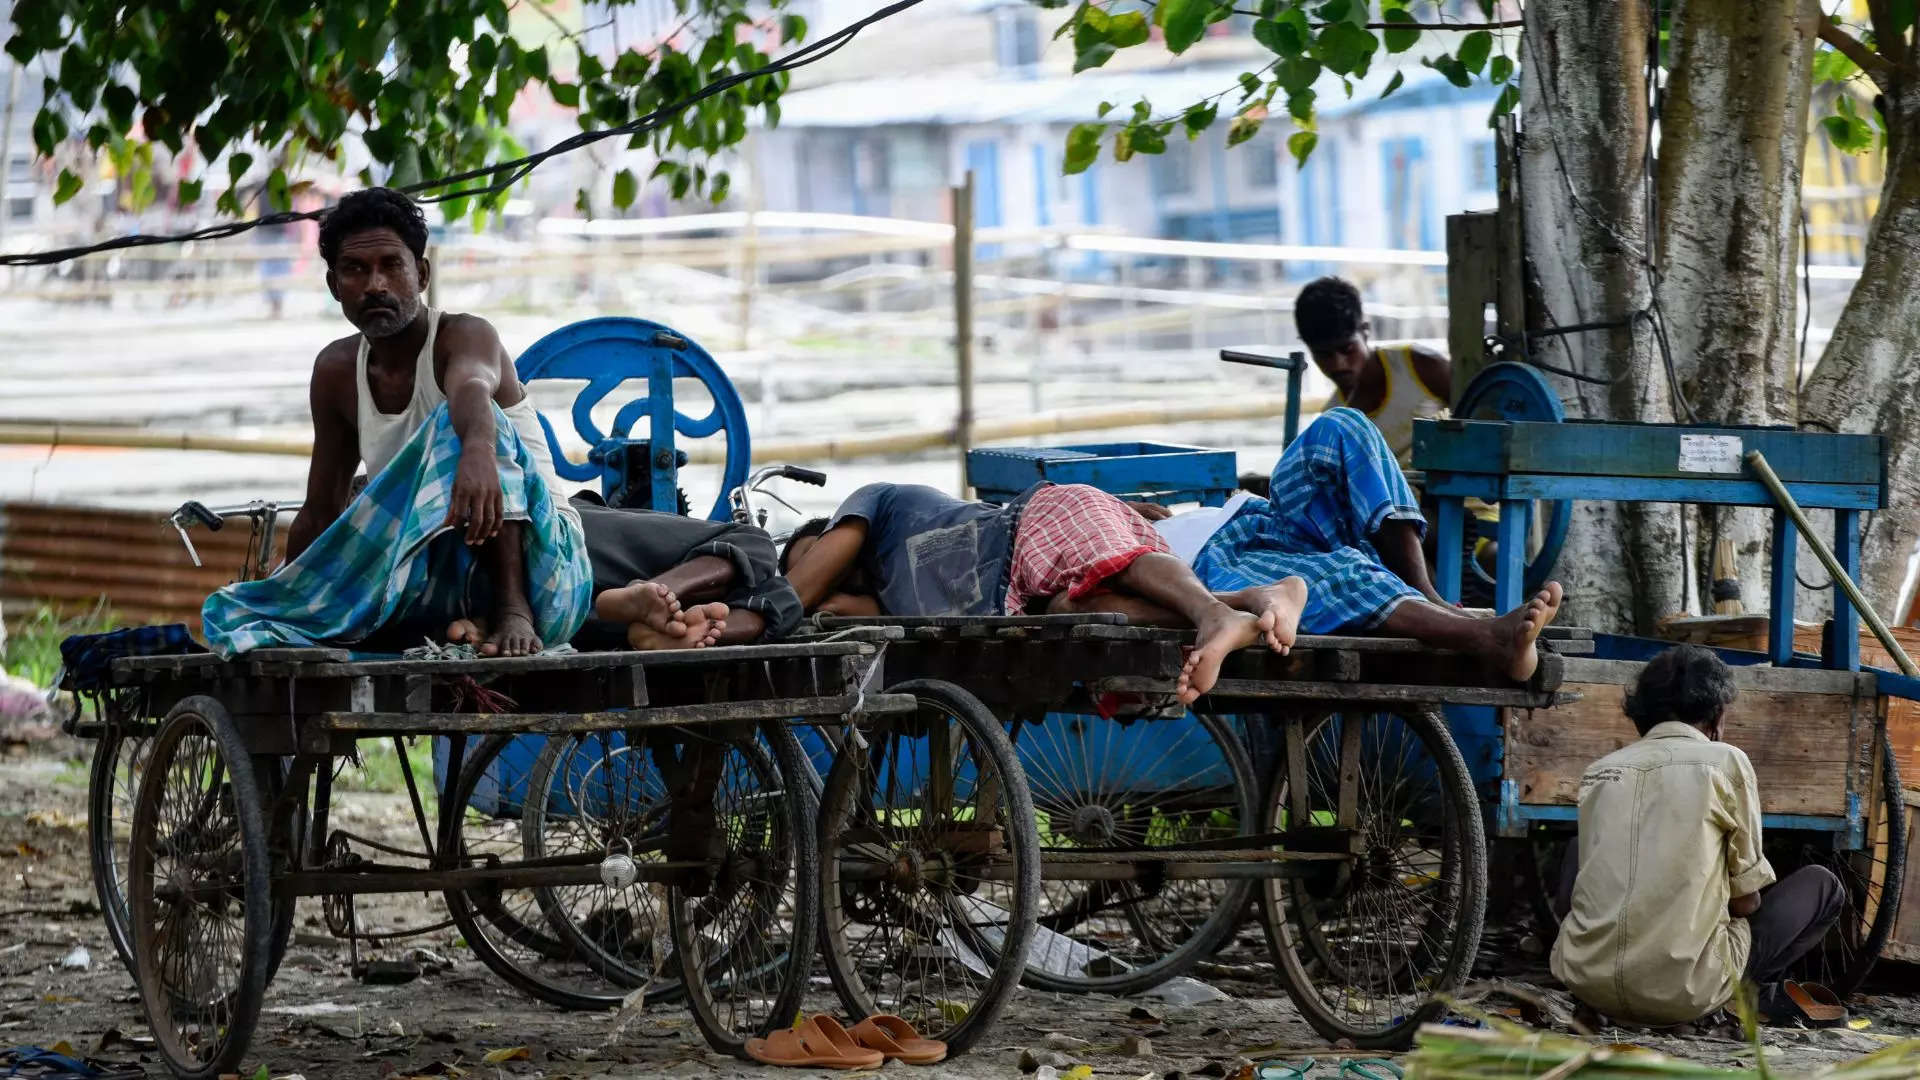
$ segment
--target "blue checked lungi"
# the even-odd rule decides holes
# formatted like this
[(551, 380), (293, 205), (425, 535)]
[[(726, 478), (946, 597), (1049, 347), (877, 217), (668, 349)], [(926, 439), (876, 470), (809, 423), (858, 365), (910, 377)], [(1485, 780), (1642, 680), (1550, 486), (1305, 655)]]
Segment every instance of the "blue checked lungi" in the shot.
[(1299, 630), (1312, 635), (1377, 628), (1402, 601), (1422, 595), (1385, 567), (1369, 539), (1387, 520), (1411, 520), (1426, 528), (1416, 497), (1377, 427), (1364, 414), (1344, 406), (1327, 411), (1287, 447), (1272, 473), (1269, 498), (1250, 498), (1202, 547), (1192, 567), (1208, 588), (1219, 592), (1274, 583), (1290, 575), (1304, 578), (1309, 591)]
[[(461, 450), (446, 404), (441, 404), (345, 511), (300, 556), (266, 579), (230, 585), (209, 596), (202, 609), (203, 633), (212, 649), (225, 657), (263, 647), (355, 643), (384, 628), (420, 626), (438, 636), (452, 619), (489, 610), (477, 591), (489, 587), (461, 530), (446, 525)], [(581, 525), (557, 509), (557, 498), (541, 476), (512, 422), (495, 405), (496, 457), (504, 494), (503, 517), (524, 522), (525, 577), (536, 631), (546, 645), (564, 644), (579, 630), (591, 607), (592, 575)]]

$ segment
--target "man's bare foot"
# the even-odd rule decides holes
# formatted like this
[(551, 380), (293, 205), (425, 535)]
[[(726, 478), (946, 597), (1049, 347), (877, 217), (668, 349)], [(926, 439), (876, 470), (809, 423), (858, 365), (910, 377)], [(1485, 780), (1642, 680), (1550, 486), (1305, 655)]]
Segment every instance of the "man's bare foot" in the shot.
[(1563, 597), (1563, 590), (1559, 582), (1550, 582), (1523, 606), (1490, 622), (1493, 643), (1489, 656), (1495, 666), (1503, 669), (1506, 675), (1515, 681), (1524, 683), (1531, 678), (1538, 666), (1538, 653), (1536, 643), (1542, 629), (1557, 616)]
[(494, 629), (479, 647), (479, 652), (484, 656), (527, 656), (540, 652), (543, 647), (528, 610), (517, 606), (502, 607), (496, 614)]
[(635, 581), (625, 586), (603, 592), (594, 599), (595, 617), (603, 621), (642, 625), (662, 635), (685, 636), (687, 631), (678, 597), (666, 586), (648, 581)]
[(627, 640), (630, 648), (636, 651), (658, 651), (688, 649), (700, 647), (701, 640), (686, 633), (663, 633), (638, 622), (629, 624), (627, 632)]
[(1299, 622), (1307, 597), (1307, 587), (1303, 579), (1293, 575), (1273, 585), (1245, 588), (1234, 594), (1233, 607), (1254, 614), (1260, 623), (1262, 634), (1270, 648), (1282, 655), (1287, 654), (1296, 639)]
[(1179, 679), (1176, 696), (1182, 704), (1190, 704), (1214, 687), (1226, 655), (1259, 642), (1268, 631), (1262, 627), (1260, 618), (1219, 604), (1196, 628), (1196, 644), (1190, 651)]
[(696, 640), (696, 647), (707, 647), (715, 644), (726, 629), (727, 605), (718, 601), (690, 606), (684, 610), (683, 617), (688, 628), (687, 636)]
[(475, 618), (461, 618), (453, 621), (446, 630), (446, 638), (449, 643), (471, 645), (477, 649), (486, 639), (486, 621)]

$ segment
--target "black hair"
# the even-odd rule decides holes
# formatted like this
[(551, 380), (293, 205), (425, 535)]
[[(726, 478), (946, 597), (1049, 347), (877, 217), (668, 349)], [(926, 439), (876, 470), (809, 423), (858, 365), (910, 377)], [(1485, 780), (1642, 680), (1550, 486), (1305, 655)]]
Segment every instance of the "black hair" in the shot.
[(780, 553), (779, 562), (780, 573), (784, 576), (789, 571), (794, 545), (801, 539), (823, 535), (828, 529), (831, 523), (829, 518), (818, 517), (802, 523), (788, 538)]
[(320, 222), (318, 240), (320, 254), (329, 268), (333, 267), (342, 243), (349, 235), (368, 229), (388, 227), (396, 233), (416, 258), (424, 258), (428, 236), (428, 229), (424, 213), (418, 204), (401, 192), (386, 187), (373, 187), (347, 194)]
[(1344, 344), (1360, 331), (1364, 318), (1360, 294), (1353, 284), (1341, 278), (1329, 276), (1313, 280), (1302, 289), (1297, 298), (1294, 311), (1296, 328), (1300, 339), (1311, 348), (1334, 347)]
[(1256, 496), (1264, 498), (1269, 497), (1271, 479), (1269, 475), (1256, 472), (1248, 472), (1240, 475), (1237, 479), (1237, 485), (1240, 489)]
[(1624, 710), (1643, 736), (1659, 723), (1675, 720), (1698, 727), (1708, 727), (1717, 722), (1736, 695), (1732, 673), (1726, 664), (1711, 650), (1697, 645), (1681, 644), (1665, 651), (1650, 661), (1625, 699)]

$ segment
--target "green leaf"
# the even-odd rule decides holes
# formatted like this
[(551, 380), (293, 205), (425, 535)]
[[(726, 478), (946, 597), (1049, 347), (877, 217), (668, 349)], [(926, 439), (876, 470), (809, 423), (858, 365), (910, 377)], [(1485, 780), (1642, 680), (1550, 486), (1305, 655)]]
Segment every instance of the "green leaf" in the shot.
[(691, 188), (693, 177), (690, 171), (683, 169), (675, 173), (671, 183), (671, 197), (676, 200), (684, 199)]
[(522, 67), (535, 78), (544, 81), (550, 77), (550, 65), (548, 56), (544, 45), (525, 51), (522, 58)]
[(1288, 112), (1300, 126), (1311, 128), (1313, 121), (1313, 105), (1317, 94), (1311, 89), (1306, 89), (1289, 95), (1287, 100)]
[(1131, 47), (1145, 43), (1150, 35), (1150, 28), (1144, 12), (1129, 12), (1111, 17), (1107, 40), (1117, 48)]
[(1190, 106), (1182, 116), (1182, 123), (1190, 140), (1197, 139), (1199, 135), (1214, 123), (1217, 115), (1217, 105), (1211, 101)]
[[(1405, 29), (1387, 29), (1382, 32), (1382, 41), (1388, 53), (1397, 54), (1409, 50), (1418, 42), (1421, 32), (1416, 26)], [(1405, 24), (1416, 23), (1415, 18), (1403, 9), (1391, 9), (1384, 12), (1383, 21), (1390, 23)]]
[(1302, 131), (1292, 134), (1287, 140), (1287, 148), (1296, 161), (1296, 167), (1303, 167), (1307, 159), (1317, 144), (1317, 134), (1310, 131)]
[[(636, 85), (644, 80), (651, 64), (651, 60), (647, 55), (635, 50), (627, 50), (617, 58), (612, 73), (614, 81), (623, 85)], [(677, 57), (682, 54), (670, 54)]]
[(1115, 134), (1113, 153), (1115, 160), (1122, 163), (1129, 161), (1134, 155), (1132, 140), (1135, 129), (1130, 125), (1124, 127)]
[[(1328, 0), (1313, 12), (1316, 18), (1327, 23), (1333, 23), (1347, 19), (1353, 5), (1350, 0)], [(1364, 2), (1362, 7), (1363, 13), (1365, 8)]]
[(1490, 81), (1496, 85), (1502, 85), (1508, 82), (1513, 73), (1514, 63), (1510, 58), (1504, 55), (1498, 55), (1491, 58), (1488, 71)]
[(1114, 106), (1112, 102), (1102, 101), (1099, 105), (1097, 111), (1097, 116), (1101, 118), (1105, 117), (1113, 110)]
[(66, 138), (68, 131), (65, 121), (57, 114), (43, 106), (36, 115), (32, 127), (32, 137), (41, 157), (51, 157), (57, 145)]
[(1440, 72), (1453, 84), (1463, 89), (1472, 86), (1472, 76), (1458, 59), (1450, 55), (1442, 54), (1425, 60), (1426, 65)]
[(1496, 100), (1491, 110), (1489, 120), (1490, 124), (1494, 121), (1510, 112), (1519, 104), (1520, 99), (1519, 86), (1514, 83), (1509, 83)]
[(565, 108), (574, 109), (578, 108), (580, 97), (580, 90), (578, 85), (555, 81), (549, 85), (549, 92), (557, 104)]
[(709, 188), (709, 200), (716, 205), (724, 204), (730, 189), (730, 175), (724, 171), (718, 171), (711, 178)]
[(178, 205), (183, 208), (191, 206), (198, 202), (202, 196), (204, 184), (203, 180), (180, 181), (177, 190), (177, 197)]
[(1242, 90), (1242, 99), (1248, 98), (1260, 91), (1263, 84), (1259, 77), (1251, 73), (1241, 73), (1238, 78), (1239, 84)]
[(1256, 41), (1275, 54), (1282, 56), (1297, 56), (1305, 49), (1306, 43), (1299, 35), (1297, 28), (1292, 24), (1269, 19), (1262, 19), (1255, 22), (1252, 33)]
[(229, 182), (236, 185), (244, 175), (252, 166), (254, 159), (252, 155), (241, 151), (230, 156), (228, 161)]
[(574, 205), (575, 210), (581, 214), (584, 219), (593, 220), (591, 196), (584, 187), (576, 190)]
[(401, 137), (396, 130), (383, 124), (381, 127), (368, 130), (362, 136), (364, 144), (375, 159), (383, 163), (392, 163), (398, 155), (401, 147)]
[(82, 190), (83, 184), (81, 178), (68, 169), (63, 168), (58, 177), (54, 200), (55, 205), (61, 205), (69, 201)]
[(1844, 54), (1829, 47), (1821, 47), (1814, 55), (1812, 62), (1812, 78), (1815, 85), (1843, 82), (1858, 75), (1861, 70)]
[(1328, 69), (1338, 74), (1363, 74), (1378, 43), (1371, 33), (1348, 22), (1337, 22), (1326, 27), (1315, 40), (1315, 50)]
[(495, 29), (503, 34), (507, 33), (510, 28), (510, 20), (508, 7), (504, 0), (486, 0), (485, 7), (485, 15), (487, 20)]
[(1233, 118), (1229, 125), (1226, 142), (1229, 147), (1239, 145), (1254, 137), (1257, 133), (1268, 114), (1267, 108), (1257, 103), (1244, 109)]
[(1106, 125), (1095, 123), (1082, 123), (1074, 126), (1068, 133), (1062, 167), (1063, 174), (1070, 175), (1082, 173), (1098, 159), (1101, 141), (1106, 131)]
[(1162, 0), (1156, 9), (1156, 16), (1160, 17), (1167, 48), (1176, 55), (1183, 53), (1203, 37), (1213, 6), (1212, 0)]
[(638, 181), (630, 169), (622, 169), (615, 175), (612, 187), (612, 202), (617, 209), (626, 210), (634, 203), (638, 192)]
[(808, 26), (807, 21), (803, 16), (796, 14), (788, 14), (783, 17), (781, 27), (781, 35), (783, 43), (794, 44), (802, 42), (806, 35)]
[(1386, 98), (1403, 85), (1404, 81), (1404, 72), (1396, 72), (1380, 95), (1381, 100)]
[(605, 67), (597, 57), (583, 49), (578, 52), (576, 70), (581, 83), (586, 83), (603, 77), (606, 73)]
[(1116, 47), (1111, 43), (1100, 41), (1084, 49), (1077, 50), (1072, 72), (1076, 74), (1083, 71), (1103, 66), (1116, 52)]
[(1276, 80), (1281, 88), (1291, 93), (1310, 88), (1320, 75), (1322, 68), (1320, 61), (1309, 58), (1302, 57), (1283, 60), (1275, 68)]
[(267, 1065), (262, 1064), (254, 1075), (252, 1080), (272, 1080), (272, 1073)]
[(1135, 103), (1132, 109), (1132, 122), (1136, 124), (1145, 122), (1150, 119), (1152, 111), (1150, 102), (1144, 97)]
[(275, 210), (284, 211), (290, 208), (290, 202), (287, 178), (283, 169), (275, 168), (267, 180), (266, 191), (268, 202)]
[(1492, 45), (1492, 36), (1490, 32), (1483, 30), (1469, 33), (1462, 40), (1457, 51), (1457, 56), (1462, 65), (1470, 72), (1477, 74), (1481, 72), (1491, 51)]

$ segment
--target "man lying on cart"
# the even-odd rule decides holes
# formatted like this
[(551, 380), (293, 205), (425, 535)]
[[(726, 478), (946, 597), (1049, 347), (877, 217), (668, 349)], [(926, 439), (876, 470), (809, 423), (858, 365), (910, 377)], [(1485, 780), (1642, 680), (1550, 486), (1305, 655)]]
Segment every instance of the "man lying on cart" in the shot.
[(1187, 703), (1211, 689), (1228, 652), (1262, 643), (1282, 654), (1291, 646), (1305, 596), (1303, 582), (1293, 578), (1259, 583), (1225, 592), (1210, 592), (1138, 513), (1113, 496), (1086, 485), (1037, 484), (1004, 506), (964, 501), (929, 487), (880, 483), (858, 489), (830, 519), (817, 519), (797, 529), (783, 557), (783, 569), (806, 609), (836, 614), (941, 615), (1120, 612), (1138, 624), (1193, 627), (1198, 637), (1179, 681), (1178, 696)]
[[(541, 420), (492, 324), (477, 316), (436, 311), (423, 301), (431, 276), (424, 214), (412, 200), (393, 190), (375, 188), (349, 194), (321, 222), (319, 244), (330, 292), (359, 333), (328, 344), (316, 358), (310, 391), (315, 436), (305, 500), (288, 534), (287, 563), (265, 580), (237, 583), (212, 594), (203, 606), (203, 631), (215, 651), (228, 656), (265, 646), (345, 645), (390, 652), (433, 639), (469, 644), (486, 656), (530, 655), (585, 631), (582, 644), (672, 649), (746, 640), (786, 629), (799, 619), (799, 602), (777, 577), (772, 546), (759, 531), (650, 513), (645, 524), (628, 512), (562, 499)], [(350, 491), (357, 465), (365, 462), (369, 479), (358, 495)]]

